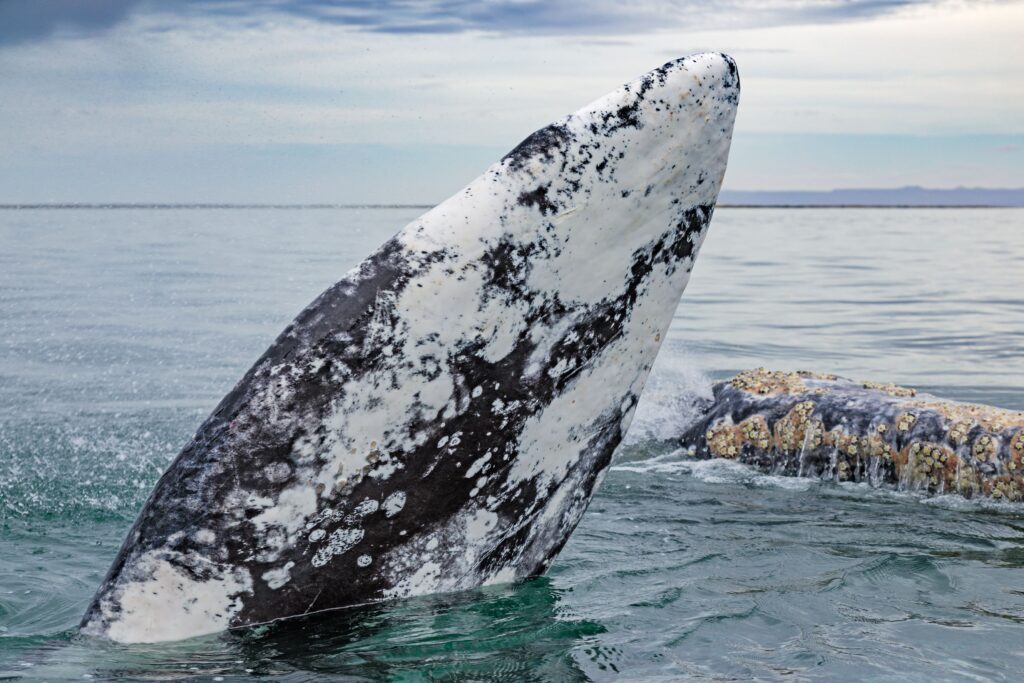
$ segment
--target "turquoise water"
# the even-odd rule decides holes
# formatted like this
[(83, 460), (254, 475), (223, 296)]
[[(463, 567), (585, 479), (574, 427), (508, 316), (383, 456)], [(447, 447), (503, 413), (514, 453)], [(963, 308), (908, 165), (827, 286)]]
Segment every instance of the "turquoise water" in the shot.
[(270, 627), (161, 645), (124, 646), (78, 637), (74, 628), (153, 483), (208, 412), (295, 313), (419, 210), (121, 210), (25, 210), (0, 212), (0, 680), (164, 679), (231, 680), (751, 680), (1019, 680), (1024, 666), (1024, 507), (974, 503), (763, 476), (732, 463), (680, 461), (669, 439), (686, 419), (686, 396), (743, 367), (807, 368), (912, 385), (949, 397), (1024, 409), (1024, 210), (719, 210), (628, 440), (582, 523), (547, 577), (524, 584), (411, 600)]

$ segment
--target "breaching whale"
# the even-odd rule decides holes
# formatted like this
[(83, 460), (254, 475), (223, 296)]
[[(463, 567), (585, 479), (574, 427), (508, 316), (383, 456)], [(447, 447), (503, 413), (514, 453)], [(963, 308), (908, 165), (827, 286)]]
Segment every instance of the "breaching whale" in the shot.
[(630, 421), (708, 227), (726, 165), (740, 88), (735, 63), (722, 54), (701, 54), (670, 62), (532, 135), (457, 194), (415, 220), (299, 314), (212, 413), (159, 480), (82, 620), (81, 632), (127, 642), (174, 640), (344, 606), (522, 579), (545, 571), (582, 515)]
[(1011, 501), (1024, 501), (1024, 413), (982, 405), (945, 400), (890, 383), (860, 382), (821, 373), (771, 371), (762, 368), (745, 371), (713, 386), (713, 398), (698, 406), (699, 417), (688, 425), (679, 440), (691, 457), (733, 459), (775, 474), (862, 482), (924, 492)]

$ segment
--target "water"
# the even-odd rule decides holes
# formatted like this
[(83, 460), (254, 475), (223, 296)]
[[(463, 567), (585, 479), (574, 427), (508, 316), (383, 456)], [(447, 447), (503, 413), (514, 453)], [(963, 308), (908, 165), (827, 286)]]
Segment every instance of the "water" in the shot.
[(415, 210), (120, 210), (0, 211), (0, 679), (57, 680), (111, 679), (438, 680), (1019, 680), (1024, 661), (1024, 507), (901, 494), (760, 475), (735, 463), (681, 461), (669, 440), (686, 418), (686, 396), (743, 367), (805, 368), (916, 386), (947, 397), (1024, 409), (1024, 210), (720, 210), (619, 461), (551, 572), (542, 580), (321, 616), (299, 623), (157, 645), (123, 646), (76, 636), (74, 628), (155, 479), (207, 413), (300, 308), (419, 211)]

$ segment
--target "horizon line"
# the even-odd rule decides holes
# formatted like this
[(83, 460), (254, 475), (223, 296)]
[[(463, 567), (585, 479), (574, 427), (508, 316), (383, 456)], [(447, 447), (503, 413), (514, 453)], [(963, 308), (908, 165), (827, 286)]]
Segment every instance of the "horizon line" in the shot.
[[(293, 210), (297, 209), (312, 210), (365, 209), (372, 210), (395, 209), (433, 209), (437, 204), (406, 203), (384, 204), (312, 203), (220, 203), (116, 202), (48, 202), (44, 203), (0, 203), (0, 210), (129, 210), (134, 209), (179, 210), (211, 210), (215, 209), (232, 210), (252, 209), (269, 210)], [(852, 208), (897, 209), (927, 208), (940, 209), (970, 208), (975, 209), (1001, 209), (1024, 208), (1024, 205), (994, 204), (956, 204), (921, 204), (907, 203), (891, 204), (869, 203), (844, 203), (824, 204), (802, 203), (739, 203), (719, 202), (716, 208), (799, 209), (848, 209)]]

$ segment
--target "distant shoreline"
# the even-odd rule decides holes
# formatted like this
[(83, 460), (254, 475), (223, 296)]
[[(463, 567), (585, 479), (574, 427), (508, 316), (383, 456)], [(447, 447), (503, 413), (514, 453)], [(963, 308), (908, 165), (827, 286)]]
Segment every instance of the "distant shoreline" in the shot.
[[(433, 204), (225, 204), (203, 203), (187, 204), (165, 203), (25, 203), (21, 204), (0, 204), (0, 210), (129, 210), (133, 209), (160, 210), (344, 210), (358, 209), (369, 210), (392, 209), (433, 209)], [(746, 204), (718, 203), (717, 208), (744, 209), (1007, 209), (1024, 208), (1024, 205), (990, 204)]]

